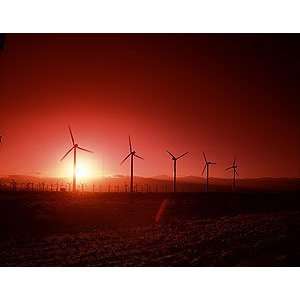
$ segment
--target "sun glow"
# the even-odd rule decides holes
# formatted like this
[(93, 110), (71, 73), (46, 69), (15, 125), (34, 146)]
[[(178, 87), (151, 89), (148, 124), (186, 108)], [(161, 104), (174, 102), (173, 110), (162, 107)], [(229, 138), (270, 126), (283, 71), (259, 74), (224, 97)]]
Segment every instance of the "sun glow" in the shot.
[[(77, 162), (76, 173), (77, 180), (85, 182), (102, 176), (101, 168), (98, 165), (96, 158), (80, 157)], [(62, 177), (67, 177), (71, 180), (73, 176), (73, 160), (69, 159), (67, 160), (61, 164), (59, 173), (61, 178)]]
[(84, 165), (82, 165), (77, 167), (76, 174), (77, 178), (82, 179), (89, 177), (91, 177), (91, 171)]

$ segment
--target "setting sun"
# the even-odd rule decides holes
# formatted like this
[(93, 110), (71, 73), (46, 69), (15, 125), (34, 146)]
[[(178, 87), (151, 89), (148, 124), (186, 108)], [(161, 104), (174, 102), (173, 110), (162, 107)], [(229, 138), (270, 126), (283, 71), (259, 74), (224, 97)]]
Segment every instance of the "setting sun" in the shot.
[(79, 166), (81, 167), (77, 167), (76, 174), (77, 177), (80, 178), (86, 178), (91, 176), (90, 170), (85, 166)]
[[(77, 162), (76, 171), (76, 175), (77, 179), (81, 181), (85, 181), (85, 182), (93, 179), (101, 177), (102, 175), (101, 169), (96, 158), (94, 157), (80, 156)], [(57, 170), (58, 174), (60, 174), (60, 177), (66, 177), (70, 179), (70, 181), (73, 176), (73, 169), (72, 158), (70, 158), (65, 161), (66, 162), (62, 162)]]

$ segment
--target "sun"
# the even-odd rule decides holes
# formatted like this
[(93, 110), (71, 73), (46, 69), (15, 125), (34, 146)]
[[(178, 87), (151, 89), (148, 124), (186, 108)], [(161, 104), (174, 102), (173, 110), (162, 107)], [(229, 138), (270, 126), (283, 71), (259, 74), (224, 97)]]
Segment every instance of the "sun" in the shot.
[(87, 178), (91, 176), (91, 173), (87, 166), (83, 165), (79, 165), (81, 166), (78, 166), (76, 172), (76, 176), (77, 178), (81, 178), (82, 179)]
[[(99, 166), (98, 160), (94, 158), (92, 158), (81, 156), (77, 161), (76, 171), (76, 175), (77, 179), (83, 182), (86, 182), (100, 177), (102, 174), (101, 166)], [(61, 177), (69, 178), (69, 180), (72, 180), (73, 176), (73, 163), (72, 159), (68, 159), (70, 160), (67, 160), (61, 165), (59, 170), (57, 170), (57, 173), (59, 173)]]

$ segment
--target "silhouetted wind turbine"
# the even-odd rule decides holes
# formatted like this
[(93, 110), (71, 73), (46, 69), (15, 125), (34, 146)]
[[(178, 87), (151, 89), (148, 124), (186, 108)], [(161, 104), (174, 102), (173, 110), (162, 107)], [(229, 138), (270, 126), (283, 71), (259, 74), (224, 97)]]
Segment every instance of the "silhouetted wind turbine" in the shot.
[(2, 136), (0, 136), (0, 143), (2, 143)]
[(212, 165), (216, 164), (215, 162), (207, 161), (207, 159), (205, 154), (203, 151), (204, 161), (205, 159), (205, 164), (204, 168), (202, 172), (202, 176), (204, 173), (206, 169), (206, 192), (208, 192), (209, 180), (209, 166)]
[(120, 165), (122, 165), (130, 156), (131, 162), (131, 171), (130, 188), (130, 192), (133, 192), (133, 165), (134, 157), (136, 157), (142, 159), (144, 159), (135, 153), (137, 152), (132, 148), (131, 139), (129, 135), (129, 154), (121, 161)]
[(72, 188), (74, 193), (76, 190), (76, 153), (77, 149), (91, 153), (93, 153), (92, 151), (79, 147), (79, 145), (75, 143), (74, 138), (70, 127), (69, 125), (69, 130), (73, 146), (72, 147), (61, 159), (60, 161), (62, 161), (72, 150), (74, 155), (73, 170), (73, 186)]
[(173, 192), (176, 192), (176, 174), (177, 160), (181, 158), (190, 152), (187, 152), (177, 157), (175, 157), (172, 153), (167, 150), (167, 152), (171, 157), (171, 158), (173, 161)]
[(227, 171), (232, 169), (233, 171), (233, 185), (232, 187), (234, 192), (236, 188), (236, 175), (238, 175), (237, 169), (238, 167), (236, 163), (236, 159), (235, 157), (232, 165), (232, 166), (229, 167), (225, 169)]

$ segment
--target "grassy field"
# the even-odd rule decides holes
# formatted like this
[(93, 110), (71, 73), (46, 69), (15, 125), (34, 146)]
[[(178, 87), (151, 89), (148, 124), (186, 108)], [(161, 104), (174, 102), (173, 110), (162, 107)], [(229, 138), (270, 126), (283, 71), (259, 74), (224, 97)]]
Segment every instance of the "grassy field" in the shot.
[(299, 193), (195, 193), (179, 193), (175, 195), (166, 193), (131, 194), (123, 193), (80, 193), (76, 194), (55, 192), (34, 193), (30, 192), (15, 193), (3, 191), (0, 195), (0, 266), (300, 266), (300, 244), (299, 240), (300, 226), (300, 212)]

